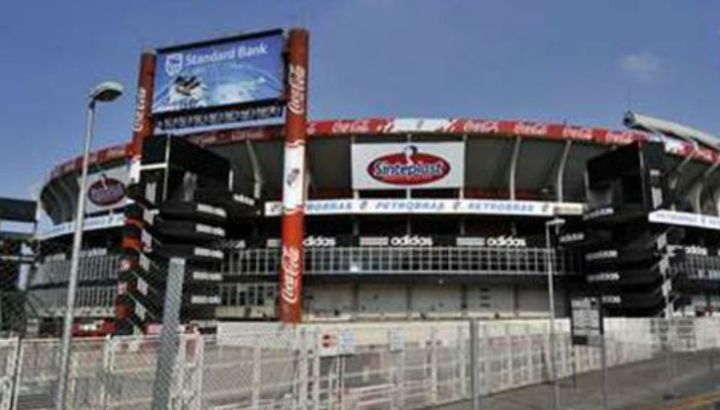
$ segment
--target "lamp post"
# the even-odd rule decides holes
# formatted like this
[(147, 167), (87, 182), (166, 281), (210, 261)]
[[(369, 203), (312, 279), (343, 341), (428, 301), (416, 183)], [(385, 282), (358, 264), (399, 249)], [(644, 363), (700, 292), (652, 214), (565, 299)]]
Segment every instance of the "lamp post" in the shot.
[(123, 86), (117, 82), (107, 81), (99, 84), (90, 91), (88, 98), (86, 132), (81, 176), (77, 201), (76, 213), (74, 221), (74, 230), (73, 243), (66, 310), (65, 313), (61, 349), (61, 358), (58, 385), (56, 393), (55, 410), (65, 410), (65, 397), (70, 357), (70, 350), (75, 301), (78, 278), (78, 272), (84, 222), (86, 191), (86, 187), (90, 149), (93, 135), (93, 127), (96, 102), (109, 102), (118, 98), (123, 92)]
[(547, 273), (550, 329), (549, 335), (551, 371), (553, 382), (553, 408), (556, 410), (560, 407), (559, 398), (559, 380), (557, 374), (555, 332), (555, 311), (554, 288), (554, 252), (551, 240), (551, 227), (557, 229), (565, 223), (565, 219), (555, 218), (546, 222), (545, 226), (546, 238), (546, 259)]

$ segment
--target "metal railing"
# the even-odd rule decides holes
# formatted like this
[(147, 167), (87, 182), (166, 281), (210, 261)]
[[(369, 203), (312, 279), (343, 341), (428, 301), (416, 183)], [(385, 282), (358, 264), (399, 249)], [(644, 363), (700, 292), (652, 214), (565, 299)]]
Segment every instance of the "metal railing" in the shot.
[[(93, 255), (85, 256), (80, 258), (79, 272), (79, 281), (81, 282), (117, 280), (117, 274), (121, 256), (117, 254), (107, 254), (105, 255)], [(48, 260), (38, 264), (36, 269), (31, 276), (30, 283), (30, 287), (38, 286), (67, 283), (69, 279), (70, 265), (70, 260)]]
[[(545, 275), (547, 250), (543, 248), (491, 248), (469, 247), (335, 247), (331, 248), (305, 248), (305, 273), (320, 275), (343, 274), (432, 274)], [(276, 275), (279, 269), (280, 248), (262, 248), (260, 249), (235, 249), (227, 251), (223, 272), (227, 275)], [(566, 251), (557, 251), (555, 257), (555, 271), (558, 275), (581, 273), (581, 259), (573, 253)]]
[(702, 280), (720, 280), (720, 257), (716, 256), (687, 255), (683, 261), (674, 263), (671, 267), (678, 273), (687, 274), (689, 279)]
[[(112, 309), (113, 303), (117, 290), (117, 284), (103, 286), (81, 286), (77, 288), (76, 305), (76, 315), (95, 317), (112, 315)], [(32, 289), (28, 291), (29, 299), (29, 303), (34, 311), (40, 316), (48, 317), (61, 316), (64, 312), (66, 307), (67, 293), (67, 288), (48, 288), (46, 289)]]

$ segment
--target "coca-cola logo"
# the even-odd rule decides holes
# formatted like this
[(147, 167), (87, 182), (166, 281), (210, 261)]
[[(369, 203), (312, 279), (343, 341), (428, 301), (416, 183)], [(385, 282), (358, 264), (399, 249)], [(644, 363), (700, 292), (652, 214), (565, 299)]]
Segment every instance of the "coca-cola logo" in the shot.
[(98, 206), (110, 206), (118, 203), (125, 198), (126, 192), (124, 183), (116, 179), (107, 177), (104, 174), (100, 179), (92, 184), (88, 189), (88, 199), (94, 204)]
[(346, 121), (340, 120), (332, 123), (331, 132), (334, 134), (363, 133), (368, 133), (371, 131), (370, 120), (356, 120)]
[(282, 252), (281, 263), (282, 273), (283, 273), (280, 293), (283, 300), (288, 304), (296, 304), (299, 300), (299, 295), (300, 291), (299, 286), (300, 273), (301, 269), (300, 251), (297, 247), (291, 246), (284, 246)]
[(450, 163), (445, 159), (433, 154), (419, 152), (417, 146), (413, 145), (409, 145), (404, 148), (402, 152), (382, 156), (371, 161), (367, 168), (368, 174), (374, 179), (384, 183), (395, 185), (418, 185), (431, 183), (440, 180), (449, 174), (451, 168)]
[(471, 133), (478, 133), (483, 134), (496, 133), (500, 132), (500, 125), (498, 121), (469, 120), (462, 125), (462, 132)]
[(289, 111), (297, 115), (304, 115), (305, 109), (306, 71), (304, 67), (294, 64), (289, 65), (288, 81), (290, 90), (288, 103), (287, 106)]
[(146, 108), (146, 100), (147, 92), (144, 87), (139, 87), (137, 92), (136, 99), (136, 104), (134, 117), (133, 124), (133, 131), (138, 132), (143, 130), (144, 123), (144, 119)]

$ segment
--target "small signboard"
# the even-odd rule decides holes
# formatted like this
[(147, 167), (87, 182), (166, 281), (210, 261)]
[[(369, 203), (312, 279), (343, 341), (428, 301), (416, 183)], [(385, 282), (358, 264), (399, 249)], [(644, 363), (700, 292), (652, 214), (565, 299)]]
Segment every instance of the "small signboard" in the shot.
[(391, 329), (389, 332), (389, 346), (391, 352), (400, 352), (404, 351), (405, 347), (405, 339), (403, 331), (395, 329)]
[(571, 327), (572, 343), (576, 345), (601, 346), (603, 331), (603, 320), (600, 300), (596, 297), (577, 297), (571, 299)]
[(355, 353), (356, 343), (355, 333), (352, 331), (331, 331), (321, 334), (319, 340), (318, 352), (321, 357), (339, 356), (346, 355), (351, 355)]

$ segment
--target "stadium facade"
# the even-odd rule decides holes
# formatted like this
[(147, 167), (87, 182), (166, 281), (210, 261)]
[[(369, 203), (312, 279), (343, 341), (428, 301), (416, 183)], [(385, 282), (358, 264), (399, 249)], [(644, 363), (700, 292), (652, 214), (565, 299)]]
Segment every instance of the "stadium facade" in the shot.
[[(554, 274), (557, 314), (566, 315), (571, 295), (601, 292), (611, 310), (620, 315), (656, 315), (672, 304), (675, 314), (709, 314), (720, 306), (720, 258), (718, 241), (720, 229), (720, 154), (714, 137), (688, 127), (629, 113), (623, 130), (538, 122), (452, 118), (448, 119), (371, 118), (309, 121), (307, 128), (307, 153), (303, 293), (302, 302), (303, 321), (482, 317), (491, 318), (543, 317), (548, 314), (548, 269)], [(203, 272), (204, 279), (216, 282), (218, 292), (190, 297), (211, 308), (213, 320), (277, 320), (278, 274), (282, 264), (280, 241), (285, 139), (283, 126), (255, 126), (172, 136), (227, 160), (231, 171), (231, 188), (242, 207), (224, 220), (212, 247), (223, 251), (219, 271)], [(131, 145), (120, 145), (99, 150), (92, 155), (77, 315), (87, 322), (113, 317), (128, 202)], [(80, 157), (54, 167), (43, 187), (39, 202), (53, 224), (38, 235), (40, 259), (27, 284), (34, 308), (47, 330), (58, 323), (64, 310), (73, 222), (81, 161)], [(625, 146), (645, 167), (649, 157), (662, 165), (646, 177), (630, 171), (618, 173), (616, 183), (592, 177), (592, 160), (620, 151)], [(637, 217), (650, 233), (640, 245), (625, 233), (604, 237), (610, 244), (589, 237), (606, 223), (639, 226)], [(619, 210), (656, 181), (665, 197), (628, 220)], [(637, 260), (628, 263), (650, 275), (629, 276), (619, 264), (620, 242), (651, 251), (641, 270)], [(625, 310), (623, 296), (604, 294), (607, 288), (628, 290)], [(660, 158), (644, 151), (646, 147), (660, 147)], [(620, 160), (608, 159), (620, 169), (633, 168)], [(631, 300), (642, 287), (646, 300)], [(667, 272), (657, 266), (668, 263)]]

